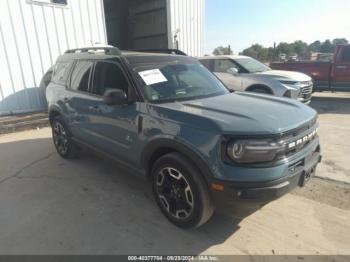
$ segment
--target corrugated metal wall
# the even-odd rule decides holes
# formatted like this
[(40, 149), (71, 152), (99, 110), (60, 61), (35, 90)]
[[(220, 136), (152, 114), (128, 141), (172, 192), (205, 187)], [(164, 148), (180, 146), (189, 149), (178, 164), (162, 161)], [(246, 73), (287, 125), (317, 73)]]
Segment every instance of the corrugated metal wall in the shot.
[(68, 0), (68, 6), (46, 3), (41, 3), (45, 0), (32, 1), (28, 0), (0, 0), (0, 114), (15, 113), (45, 109), (45, 99), (37, 88), (43, 75), (52, 65), (57, 57), (67, 49), (88, 46), (94, 43), (106, 44), (106, 39), (103, 0)]
[[(103, 0), (68, 0), (66, 6), (50, 4), (51, 0), (0, 0), (0, 115), (4, 114), (34, 111), (46, 108), (46, 103), (43, 93), (38, 87), (43, 74), (54, 64), (56, 58), (67, 49), (89, 46), (93, 43), (99, 43), (103, 45), (107, 43), (105, 20), (104, 13)], [(178, 48), (193, 56), (201, 56), (203, 52), (203, 41), (205, 0), (166, 0), (167, 4), (168, 28), (168, 42), (171, 48), (177, 47), (173, 36), (177, 33)]]
[(176, 44), (174, 39), (174, 35), (177, 34), (178, 48), (188, 54), (194, 56), (203, 56), (204, 34), (205, 4), (205, 0), (169, 0), (168, 4), (170, 8), (170, 18), (169, 16), (171, 34), (169, 37), (169, 41), (173, 46), (171, 47), (176, 48)]

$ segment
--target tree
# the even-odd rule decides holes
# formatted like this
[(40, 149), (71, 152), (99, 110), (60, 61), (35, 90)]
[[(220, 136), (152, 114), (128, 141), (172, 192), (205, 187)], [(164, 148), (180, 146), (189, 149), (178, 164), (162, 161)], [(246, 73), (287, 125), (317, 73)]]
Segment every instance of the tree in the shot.
[(269, 55), (269, 50), (258, 44), (255, 44), (250, 47), (250, 48), (243, 50), (243, 55), (249, 56), (259, 60), (262, 61), (268, 61)]
[(334, 46), (330, 40), (328, 38), (326, 41), (321, 44), (320, 52), (323, 53), (333, 53), (334, 51)]
[(309, 45), (308, 50), (312, 52), (320, 52), (321, 48), (321, 42), (318, 40)]
[(229, 45), (226, 47), (220, 46), (214, 49), (213, 54), (214, 55), (232, 55), (233, 53), (231, 49), (231, 46)]
[(286, 56), (290, 55), (290, 54), (295, 52), (294, 47), (294, 45), (287, 43), (283, 42), (279, 44), (276, 49), (278, 54), (282, 54), (281, 53), (288, 55)]
[(299, 54), (297, 55), (299, 56), (303, 56), (307, 54), (308, 52), (308, 44), (304, 42), (299, 40), (300, 41), (295, 41), (294, 44), (294, 49), (295, 53)]
[(337, 38), (332, 41), (332, 42), (334, 46), (341, 44), (347, 44), (349, 43), (347, 39), (343, 38)]
[[(255, 44), (246, 49), (241, 53), (244, 55), (249, 56), (264, 62), (272, 61), (278, 57), (282, 53), (287, 55), (287, 57), (292, 54), (296, 54), (301, 57), (305, 57), (309, 52), (330, 53), (334, 52), (335, 46), (339, 44), (346, 44), (350, 42), (344, 38), (337, 38), (333, 40), (327, 40), (323, 42), (319, 41), (320, 40), (315, 41), (309, 45), (301, 40), (294, 41), (296, 42), (290, 43), (282, 42), (275, 47), (270, 47), (266, 48), (259, 44)], [(218, 53), (221, 50), (217, 50)]]
[(268, 55), (267, 59), (268, 57), (268, 61), (272, 61), (276, 58), (276, 54), (275, 49), (274, 47), (269, 47), (267, 50), (268, 54), (267, 57)]

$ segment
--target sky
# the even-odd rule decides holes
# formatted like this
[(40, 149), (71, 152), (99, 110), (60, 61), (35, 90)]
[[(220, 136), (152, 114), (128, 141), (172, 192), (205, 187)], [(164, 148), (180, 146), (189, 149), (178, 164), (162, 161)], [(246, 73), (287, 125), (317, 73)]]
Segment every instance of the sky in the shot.
[(211, 54), (215, 47), (222, 45), (225, 46), (230, 45), (235, 54), (240, 52), (253, 44), (258, 43), (266, 47), (273, 46), (274, 42), (293, 42), (296, 40), (302, 40), (308, 43), (318, 40), (325, 41), (323, 40), (345, 37), (350, 41), (350, 0), (206, 0), (206, 7), (205, 44), (204, 49), (206, 54)]

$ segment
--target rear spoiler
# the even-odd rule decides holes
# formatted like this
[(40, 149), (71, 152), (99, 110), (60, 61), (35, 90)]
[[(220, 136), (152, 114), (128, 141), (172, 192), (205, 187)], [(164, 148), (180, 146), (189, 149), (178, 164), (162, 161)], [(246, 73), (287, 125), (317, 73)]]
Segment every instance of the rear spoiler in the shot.
[(133, 51), (149, 53), (157, 53), (172, 54), (177, 55), (188, 56), (187, 54), (180, 50), (176, 49), (137, 49), (135, 50), (131, 50)]

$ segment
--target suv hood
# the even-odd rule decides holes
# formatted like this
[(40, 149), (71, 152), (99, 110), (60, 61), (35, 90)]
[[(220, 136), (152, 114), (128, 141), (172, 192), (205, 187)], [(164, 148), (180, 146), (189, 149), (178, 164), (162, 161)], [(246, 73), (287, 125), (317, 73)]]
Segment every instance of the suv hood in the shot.
[[(317, 112), (301, 103), (290, 99), (278, 98), (272, 96), (243, 92), (236, 92), (236, 93), (201, 99), (182, 102), (164, 104), (159, 106), (178, 111), (186, 113), (186, 116), (180, 116), (176, 117), (177, 121), (186, 122), (183, 124), (193, 125), (197, 128), (210, 129), (217, 127), (222, 132), (230, 134), (250, 135), (267, 134), (278, 134), (295, 129), (315, 119)], [(188, 117), (189, 113), (193, 117)]]
[(277, 79), (289, 80), (294, 81), (302, 82), (307, 81), (311, 81), (311, 77), (305, 74), (293, 71), (274, 70), (271, 70), (267, 71), (253, 74), (256, 76), (262, 76), (271, 77)]

